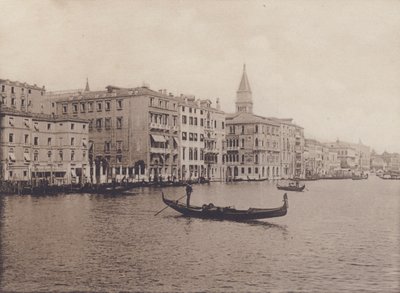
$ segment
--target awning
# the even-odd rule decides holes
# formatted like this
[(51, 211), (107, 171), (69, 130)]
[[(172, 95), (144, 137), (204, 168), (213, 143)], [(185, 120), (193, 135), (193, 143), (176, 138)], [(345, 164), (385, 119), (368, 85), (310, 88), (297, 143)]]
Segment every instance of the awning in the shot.
[(75, 170), (73, 169), (71, 169), (71, 176), (73, 177), (77, 177), (76, 174)]
[(9, 160), (13, 162), (15, 162), (16, 161), (15, 154), (13, 153), (9, 153)]
[(30, 162), (31, 161), (30, 156), (30, 154), (28, 153), (24, 153), (24, 159), (26, 162)]
[(93, 149), (93, 142), (89, 142), (89, 151), (92, 151)]
[(161, 135), (154, 135), (152, 134), (151, 136), (154, 141), (157, 142), (166, 142), (165, 137)]
[(82, 143), (83, 147), (87, 147), (87, 145), (86, 141), (83, 141)]
[(177, 137), (173, 137), (174, 140), (177, 145), (179, 145), (179, 143)]

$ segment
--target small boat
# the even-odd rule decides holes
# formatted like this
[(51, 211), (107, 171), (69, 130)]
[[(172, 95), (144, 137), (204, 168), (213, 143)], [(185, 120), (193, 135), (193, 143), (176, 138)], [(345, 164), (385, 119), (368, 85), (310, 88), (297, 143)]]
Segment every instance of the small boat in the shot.
[(286, 192), (283, 197), (284, 204), (280, 207), (276, 208), (250, 208), (246, 210), (238, 210), (232, 207), (217, 207), (212, 204), (205, 204), (201, 207), (191, 205), (188, 207), (184, 204), (174, 200), (167, 199), (164, 197), (164, 193), (162, 193), (162, 200), (166, 205), (180, 213), (184, 216), (189, 217), (193, 217), (207, 219), (227, 220), (234, 221), (246, 221), (251, 220), (268, 218), (285, 216), (287, 214), (288, 204), (288, 200)]
[(117, 186), (111, 186), (100, 188), (97, 191), (98, 194), (107, 195), (120, 195), (124, 194), (125, 195), (130, 194), (134, 194), (133, 192), (129, 192), (129, 191), (131, 188), (127, 186), (123, 186), (119, 185)]
[(305, 189), (305, 185), (303, 184), (302, 186), (296, 185), (292, 184), (294, 185), (289, 184), (289, 185), (282, 186), (282, 185), (277, 184), (277, 189), (282, 190), (289, 191), (293, 191), (300, 192), (304, 190)]

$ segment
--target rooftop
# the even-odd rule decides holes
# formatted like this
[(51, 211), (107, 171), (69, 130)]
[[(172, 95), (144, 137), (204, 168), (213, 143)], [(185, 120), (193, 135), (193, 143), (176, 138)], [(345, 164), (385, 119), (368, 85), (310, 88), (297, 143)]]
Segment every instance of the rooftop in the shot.
[(277, 122), (266, 117), (261, 116), (246, 112), (237, 112), (239, 113), (232, 114), (228, 114), (226, 118), (226, 123), (229, 124), (253, 124), (258, 123), (267, 124), (271, 124), (275, 126), (280, 126)]
[(39, 90), (45, 90), (45, 86), (40, 87), (35, 84), (33, 85), (26, 83), (27, 82), (12, 81), (8, 79), (0, 79), (0, 84), (4, 84), (12, 86), (22, 87), (27, 88)]
[(7, 107), (3, 105), (0, 105), (0, 115), (4, 116), (5, 115), (15, 116), (26, 117), (34, 119), (41, 120), (56, 122), (66, 121), (81, 122), (89, 122), (85, 119), (62, 115), (55, 115), (40, 113), (36, 113), (28, 112), (17, 110), (13, 108)]

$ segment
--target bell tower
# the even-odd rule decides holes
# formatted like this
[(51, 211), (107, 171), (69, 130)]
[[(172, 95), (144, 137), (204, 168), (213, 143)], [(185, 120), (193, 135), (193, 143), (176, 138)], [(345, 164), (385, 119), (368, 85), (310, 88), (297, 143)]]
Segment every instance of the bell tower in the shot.
[(242, 112), (253, 113), (253, 107), (252, 94), (251, 90), (246, 71), (246, 66), (244, 63), (243, 68), (243, 72), (241, 80), (239, 87), (237, 91), (236, 104), (236, 112)]

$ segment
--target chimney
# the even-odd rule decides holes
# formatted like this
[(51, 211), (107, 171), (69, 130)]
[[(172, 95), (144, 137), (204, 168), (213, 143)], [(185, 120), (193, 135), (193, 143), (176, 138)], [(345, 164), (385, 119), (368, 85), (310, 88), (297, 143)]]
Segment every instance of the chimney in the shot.
[(216, 100), (216, 106), (217, 110), (221, 110), (220, 101), (218, 97)]

